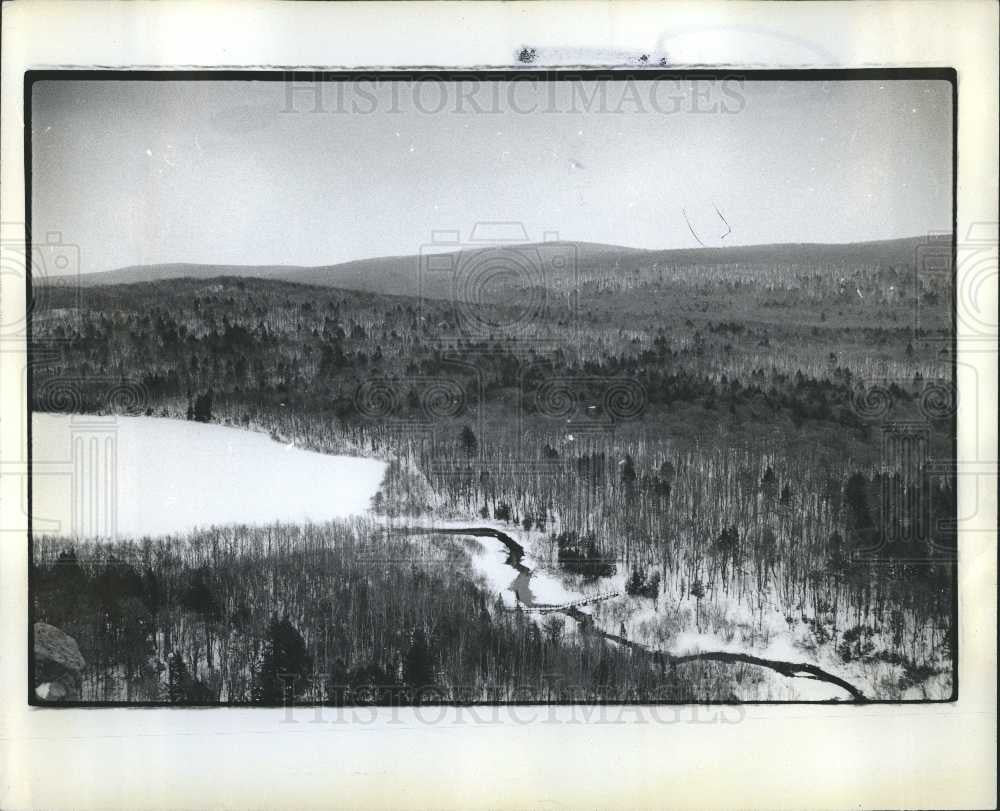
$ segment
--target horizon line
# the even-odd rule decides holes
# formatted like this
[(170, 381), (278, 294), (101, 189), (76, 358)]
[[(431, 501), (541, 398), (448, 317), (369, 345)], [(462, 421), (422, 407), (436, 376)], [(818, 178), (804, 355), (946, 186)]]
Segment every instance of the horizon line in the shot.
[[(617, 249), (639, 253), (658, 253), (687, 251), (702, 252), (796, 246), (841, 247), (903, 241), (925, 240), (929, 242), (937, 240), (954, 239), (954, 232), (942, 230), (894, 237), (836, 242), (794, 241), (723, 245), (643, 248), (615, 243), (596, 242), (582, 239), (524, 240), (490, 240), (442, 243), (443, 250), (425, 252), (429, 255), (446, 255), (457, 254), (467, 251), (508, 245), (512, 247), (524, 247), (567, 244), (588, 245)], [(75, 274), (79, 276), (92, 276), (146, 268), (175, 266), (249, 268), (284, 268), (290, 270), (312, 270), (324, 268), (333, 268), (361, 262), (394, 259), (409, 259), (426, 255), (422, 251), (406, 254), (379, 254), (322, 264), (309, 265), (279, 262), (249, 263), (238, 263), (219, 261), (162, 261), (120, 266)], [(39, 281), (73, 277), (72, 273), (40, 276)]]

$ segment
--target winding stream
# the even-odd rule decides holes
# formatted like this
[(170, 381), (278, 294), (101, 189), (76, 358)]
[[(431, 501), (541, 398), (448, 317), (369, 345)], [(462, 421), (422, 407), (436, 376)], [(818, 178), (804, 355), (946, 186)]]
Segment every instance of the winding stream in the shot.
[(528, 610), (541, 610), (547, 612), (558, 612), (574, 620), (582, 633), (595, 635), (621, 647), (626, 647), (658, 664), (675, 666), (694, 661), (714, 661), (726, 663), (744, 663), (769, 669), (788, 678), (798, 677), (812, 679), (834, 685), (846, 691), (854, 702), (863, 703), (868, 700), (861, 690), (837, 676), (811, 663), (764, 658), (745, 653), (728, 651), (703, 651), (679, 655), (656, 649), (602, 629), (595, 623), (592, 615), (580, 607), (603, 598), (581, 598), (560, 604), (537, 601), (530, 587), (533, 571), (523, 563), (527, 552), (522, 545), (504, 532), (491, 527), (449, 527), (395, 527), (393, 531), (411, 535), (458, 535), (499, 540), (507, 550), (506, 563), (516, 574), (509, 587), (516, 597), (518, 606)]

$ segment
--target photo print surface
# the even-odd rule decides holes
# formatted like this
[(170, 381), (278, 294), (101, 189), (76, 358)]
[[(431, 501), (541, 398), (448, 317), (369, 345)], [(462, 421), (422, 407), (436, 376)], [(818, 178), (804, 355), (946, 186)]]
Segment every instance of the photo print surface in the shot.
[(31, 444), (30, 702), (39, 705), (373, 705), (573, 703), (946, 702), (957, 696), (954, 300), (954, 76), (946, 70), (692, 72), (638, 71), (397, 74), (30, 72), (26, 86), (31, 262), (28, 394)]

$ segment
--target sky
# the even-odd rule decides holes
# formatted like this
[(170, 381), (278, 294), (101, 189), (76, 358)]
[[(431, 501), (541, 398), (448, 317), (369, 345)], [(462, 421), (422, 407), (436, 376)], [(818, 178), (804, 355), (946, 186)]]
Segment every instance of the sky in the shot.
[(468, 243), (478, 223), (518, 223), (527, 239), (555, 238), (654, 248), (801, 242), (847, 242), (912, 236), (951, 230), (951, 87), (944, 81), (874, 80), (821, 82), (751, 81), (482, 82), (427, 81), (419, 85), (384, 81), (301, 83), (281, 81), (40, 81), (32, 91), (32, 228), (36, 244), (52, 233), (80, 257), (66, 272), (97, 272), (131, 265), (169, 263), (322, 265), (377, 256), (412, 254), (431, 249), (443, 232), (455, 232)]

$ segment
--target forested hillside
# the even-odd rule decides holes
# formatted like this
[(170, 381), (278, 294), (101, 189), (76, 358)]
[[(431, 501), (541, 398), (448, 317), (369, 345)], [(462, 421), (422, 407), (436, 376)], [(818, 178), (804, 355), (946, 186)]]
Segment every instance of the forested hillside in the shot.
[[(890, 698), (951, 667), (955, 633), (952, 626), (954, 480), (930, 461), (951, 459), (955, 408), (950, 335), (950, 277), (917, 271), (907, 245), (830, 256), (792, 246), (733, 249), (710, 263), (638, 254), (633, 268), (621, 258), (580, 268), (574, 286), (513, 287), (497, 299), (415, 298), (226, 275), (78, 290), (49, 286), (35, 326), (31, 408), (48, 412), (135, 413), (225, 423), (331, 453), (367, 454), (390, 460), (390, 475), (375, 506), (377, 515), (489, 518), (547, 537), (548, 563), (579, 584), (620, 577), (629, 595), (629, 613), (655, 608), (645, 639), (670, 639), (670, 621), (758, 642), (766, 630), (750, 621), (739, 624), (718, 607), (767, 599), (845, 662), (890, 665), (901, 674), (888, 686), (872, 688)], [(139, 634), (178, 685), (200, 668), (212, 700), (256, 694), (250, 665), (287, 613), (308, 644), (313, 663), (319, 645), (314, 611), (345, 616), (319, 586), (290, 607), (286, 601), (242, 614), (236, 587), (201, 552), (203, 535), (185, 541), (189, 548), (131, 551), (136, 600), (155, 619), (129, 626), (128, 611), (109, 607), (126, 634)], [(471, 631), (409, 614), (401, 625), (381, 613), (375, 629), (352, 625), (336, 656), (322, 654), (352, 684), (374, 679), (357, 673), (374, 666), (391, 684), (513, 686), (526, 674), (513, 653), (539, 632), (491, 609), (496, 597), (452, 576), (433, 589), (472, 624), (477, 613), (494, 618), (480, 629), (481, 654), (449, 658)], [(556, 668), (592, 689), (639, 685), (652, 696), (655, 671), (606, 659), (597, 640), (550, 639)], [(249, 622), (245, 644), (261, 646), (229, 677), (208, 661), (218, 623)], [(168, 579), (189, 616), (184, 645), (169, 640), (144, 578)], [(392, 600), (387, 591), (422, 588), (383, 582), (350, 562), (326, 560), (323, 576), (360, 581)], [(77, 610), (55, 603), (61, 590), (48, 584), (36, 593), (39, 613), (67, 623)], [(55, 583), (57, 541), (40, 556), (37, 578)], [(74, 591), (100, 603), (99, 569), (72, 575), (90, 584)], [(405, 677), (408, 655), (433, 661), (431, 676)], [(288, 545), (279, 566), (299, 571), (304, 553)], [(609, 603), (597, 619), (622, 624), (632, 615)], [(681, 674), (670, 696), (704, 695)], [(374, 648), (370, 633), (383, 634), (380, 622), (397, 629)], [(255, 556), (253, 578), (278, 559)]]

